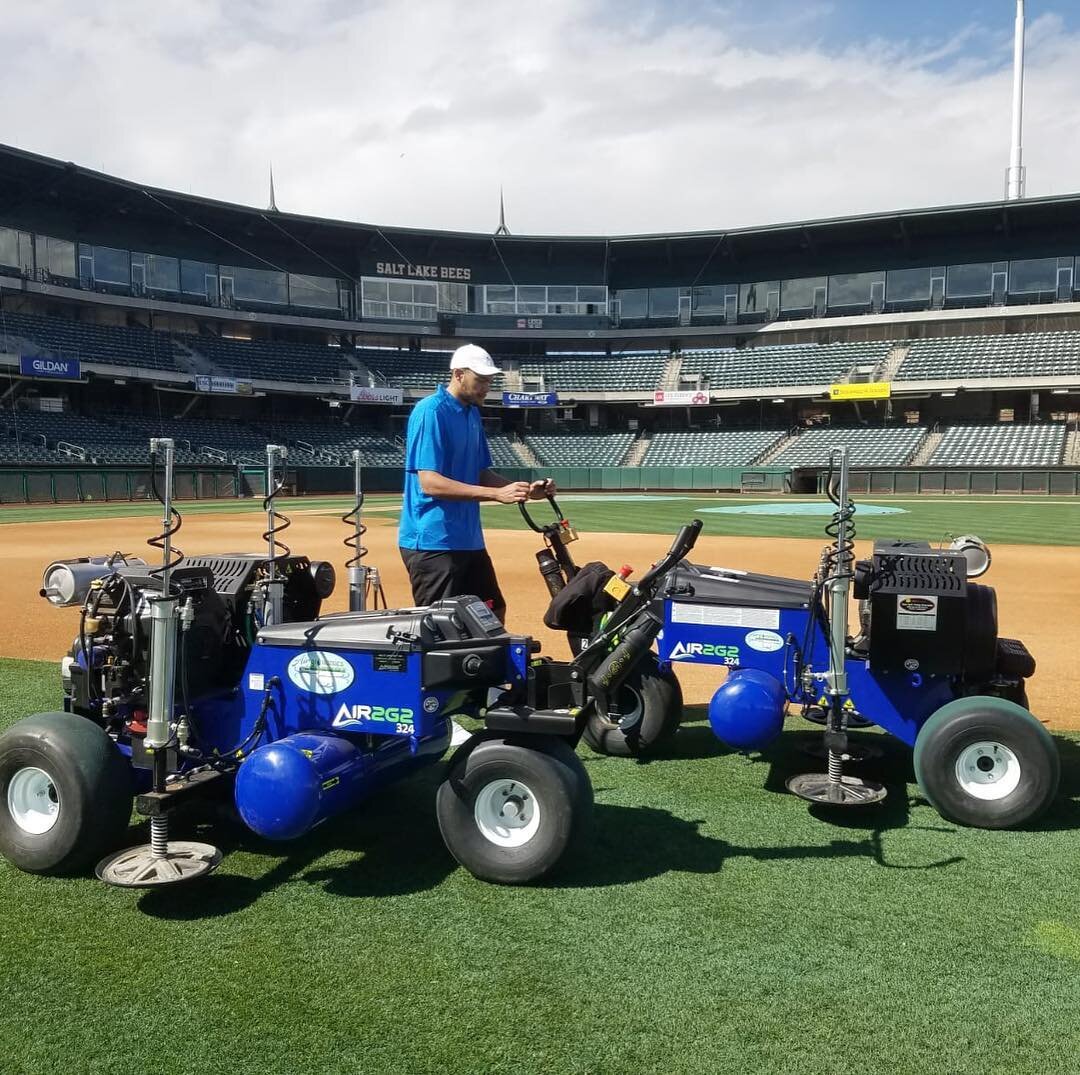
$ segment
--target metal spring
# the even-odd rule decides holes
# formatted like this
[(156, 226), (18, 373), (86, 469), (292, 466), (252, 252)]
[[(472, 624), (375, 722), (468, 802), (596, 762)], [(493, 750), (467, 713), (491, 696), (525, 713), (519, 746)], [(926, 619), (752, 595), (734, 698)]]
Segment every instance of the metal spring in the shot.
[(342, 516), (342, 522), (353, 528), (353, 532), (342, 542), (352, 554), (346, 565), (346, 569), (360, 566), (361, 562), (368, 552), (367, 547), (360, 542), (367, 530), (367, 526), (363, 524), (359, 517), (364, 501), (364, 493), (359, 491), (356, 495), (356, 504), (351, 510)]
[(830, 750), (828, 757), (828, 776), (830, 783), (842, 783), (842, 756), (834, 750)]
[(161, 815), (150, 817), (151, 850), (154, 857), (166, 857), (168, 850), (168, 817)]
[[(178, 533), (182, 526), (182, 518), (178, 510), (170, 504), (169, 509), (170, 522), (160, 534), (148, 540), (146, 544), (164, 554), (166, 542)], [(150, 577), (160, 577), (165, 571), (175, 569), (185, 558), (183, 551), (178, 547), (170, 545), (171, 560), (148, 572)], [(151, 453), (151, 489), (154, 496), (161, 505), (165, 507), (165, 500), (158, 487), (157, 478), (157, 455)]]
[(267, 494), (263, 502), (263, 509), (271, 515), (272, 525), (261, 535), (263, 540), (275, 550), (270, 559), (273, 563), (291, 556), (291, 548), (283, 542), (279, 540), (278, 536), (291, 526), (291, 519), (273, 506), (273, 500), (284, 487), (284, 475)]

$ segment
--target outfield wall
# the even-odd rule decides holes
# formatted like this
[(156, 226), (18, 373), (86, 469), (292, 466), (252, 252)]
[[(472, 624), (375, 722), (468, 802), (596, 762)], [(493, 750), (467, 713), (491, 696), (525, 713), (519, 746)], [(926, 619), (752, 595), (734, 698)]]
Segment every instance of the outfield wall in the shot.
[[(826, 470), (818, 468), (742, 467), (553, 467), (500, 467), (498, 471), (510, 480), (533, 480), (552, 476), (560, 490), (627, 492), (679, 491), (812, 494), (823, 492)], [(884, 468), (852, 470), (851, 489), (854, 493), (889, 495), (955, 494), (987, 495), (1006, 494), (1080, 496), (1080, 469)], [(152, 500), (149, 469), (129, 466), (46, 465), (25, 467), (0, 467), (0, 504)], [(265, 489), (265, 471), (257, 466), (179, 467), (175, 471), (175, 498), (184, 500), (263, 496)], [(351, 494), (354, 470), (349, 466), (289, 467), (284, 491), (288, 494)], [(403, 470), (399, 467), (367, 467), (362, 470), (364, 491), (399, 493), (403, 486)]]

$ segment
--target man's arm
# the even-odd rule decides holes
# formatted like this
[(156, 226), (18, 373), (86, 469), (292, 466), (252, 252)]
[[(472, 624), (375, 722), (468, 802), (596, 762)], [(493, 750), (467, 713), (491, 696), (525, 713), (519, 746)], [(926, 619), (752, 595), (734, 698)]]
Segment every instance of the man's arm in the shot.
[[(544, 478), (529, 483), (527, 499), (536, 500), (543, 499), (549, 496), (553, 496), (556, 491), (556, 484), (552, 478)], [(490, 469), (485, 469), (480, 474), (480, 484), (487, 487), (498, 487), (507, 484), (507, 479)]]
[(516, 503), (527, 499), (530, 491), (529, 482), (508, 482), (500, 476), (489, 470), (481, 471), (479, 485), (472, 485), (454, 480), (432, 470), (417, 470), (420, 488), (426, 495), (440, 499), (453, 500), (472, 500), (486, 502)]

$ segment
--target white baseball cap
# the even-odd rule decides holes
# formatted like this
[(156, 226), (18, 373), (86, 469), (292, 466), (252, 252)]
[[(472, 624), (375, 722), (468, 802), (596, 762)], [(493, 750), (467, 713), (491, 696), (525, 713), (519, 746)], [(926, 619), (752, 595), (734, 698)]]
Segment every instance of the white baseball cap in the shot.
[(480, 346), (470, 343), (457, 348), (452, 355), (450, 363), (450, 369), (469, 369), (481, 376), (493, 376), (501, 374), (502, 370), (494, 364), (488, 352)]

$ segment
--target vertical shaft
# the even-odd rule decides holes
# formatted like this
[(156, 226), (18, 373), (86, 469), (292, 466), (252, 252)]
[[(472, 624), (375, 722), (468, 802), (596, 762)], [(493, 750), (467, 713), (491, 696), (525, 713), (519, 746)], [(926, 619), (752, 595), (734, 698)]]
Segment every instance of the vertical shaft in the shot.
[(1025, 197), (1025, 186), (1024, 167), (1022, 161), (1022, 131), (1023, 109), (1025, 22), (1024, 7), (1024, 0), (1017, 0), (1014, 41), (1014, 56), (1010, 161), (1007, 178), (1007, 200), (1015, 200)]
[(362, 522), (362, 514), (363, 498), (361, 452), (355, 449), (352, 454), (354, 465), (354, 510), (353, 514), (354, 536), (354, 562), (349, 565), (349, 611), (364, 611), (366, 607), (367, 569), (362, 562), (360, 550), (364, 529)]

